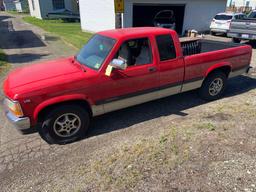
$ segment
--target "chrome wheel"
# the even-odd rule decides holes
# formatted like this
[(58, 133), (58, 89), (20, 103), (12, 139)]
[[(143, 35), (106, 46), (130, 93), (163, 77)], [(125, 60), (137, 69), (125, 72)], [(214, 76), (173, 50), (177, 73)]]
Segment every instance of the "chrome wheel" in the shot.
[(211, 83), (209, 87), (209, 93), (211, 96), (215, 96), (219, 94), (223, 88), (224, 84), (223, 80), (221, 78), (218, 78), (214, 79)]
[(53, 125), (53, 129), (56, 135), (57, 135), (60, 137), (70, 137), (74, 135), (80, 130), (81, 126), (81, 121), (79, 117), (76, 114), (72, 113), (67, 113), (58, 117), (55, 121)]

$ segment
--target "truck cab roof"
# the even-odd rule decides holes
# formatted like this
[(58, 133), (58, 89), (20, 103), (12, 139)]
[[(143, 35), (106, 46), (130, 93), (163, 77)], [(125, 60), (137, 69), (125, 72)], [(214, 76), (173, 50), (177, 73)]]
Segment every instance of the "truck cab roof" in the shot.
[(126, 28), (109, 30), (103, 31), (98, 33), (98, 34), (109, 37), (115, 39), (120, 39), (126, 37), (130, 38), (133, 37), (138, 37), (151, 35), (154, 34), (152, 35), (171, 33), (169, 32), (174, 33), (174, 31), (169, 29), (154, 27), (137, 27), (133, 28)]

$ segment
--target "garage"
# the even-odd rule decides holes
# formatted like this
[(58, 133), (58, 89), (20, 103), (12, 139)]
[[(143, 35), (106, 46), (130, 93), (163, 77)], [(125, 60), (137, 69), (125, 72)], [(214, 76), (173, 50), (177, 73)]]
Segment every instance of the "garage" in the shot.
[(155, 26), (156, 26), (156, 23), (160, 23), (166, 25), (165, 28), (170, 28), (166, 24), (173, 23), (175, 24), (175, 30), (180, 34), (182, 34), (183, 29), (184, 17), (185, 9), (185, 5), (170, 5), (162, 4), (158, 5), (148, 4), (134, 4), (133, 7), (133, 27)]
[[(173, 21), (169, 22), (161, 17), (166, 17), (166, 13), (171, 13), (175, 22), (175, 29), (180, 35), (184, 35), (187, 29), (188, 30), (194, 29), (200, 32), (204, 32), (209, 30), (210, 23), (212, 19), (217, 13), (224, 12), (226, 8), (226, 0), (124, 0), (124, 9), (122, 27), (132, 27), (151, 26), (160, 25), (158, 26), (167, 28), (171, 26), (173, 27)], [(115, 27), (115, 17), (114, 0), (80, 0), (80, 13), (82, 30), (95, 32), (103, 30), (114, 29)], [(157, 19), (162, 22), (155, 22), (155, 18), (158, 13)]]

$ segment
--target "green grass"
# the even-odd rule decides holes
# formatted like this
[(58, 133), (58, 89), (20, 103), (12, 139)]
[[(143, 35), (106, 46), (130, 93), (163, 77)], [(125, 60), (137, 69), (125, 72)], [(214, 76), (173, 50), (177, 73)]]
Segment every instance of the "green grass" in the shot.
[(92, 35), (91, 33), (83, 32), (82, 32), (81, 28), (80, 23), (68, 23), (61, 20), (41, 20), (33, 17), (27, 16), (22, 18), (24, 21), (37, 26), (43, 29), (48, 32), (50, 32), (58, 36), (68, 43), (72, 44), (74, 46), (79, 49), (85, 44)]
[(6, 11), (7, 13), (15, 15), (29, 15), (29, 12), (24, 12), (20, 13), (22, 12), (18, 12), (14, 10), (12, 11)]
[(7, 64), (7, 60), (6, 56), (2, 50), (0, 48), (0, 67), (5, 66), (6, 62)]
[(4, 52), (0, 49), (0, 75), (5, 72), (8, 68), (8, 66), (9, 66), (7, 62), (7, 58)]

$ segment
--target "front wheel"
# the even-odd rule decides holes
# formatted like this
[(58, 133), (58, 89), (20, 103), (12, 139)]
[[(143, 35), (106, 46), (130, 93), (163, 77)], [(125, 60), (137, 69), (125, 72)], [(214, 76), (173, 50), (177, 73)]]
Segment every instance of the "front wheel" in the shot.
[(215, 72), (214, 72), (207, 77), (203, 83), (203, 84), (199, 91), (199, 94), (203, 100), (212, 101), (221, 98), (226, 88), (227, 84), (227, 78), (226, 74), (221, 71), (217, 71)]
[(90, 121), (90, 117), (88, 112), (84, 109), (79, 106), (73, 105), (64, 105), (55, 108), (48, 113), (43, 119), (41, 126), (38, 129), (40, 135), (47, 143), (52, 144), (64, 144), (73, 142), (83, 137), (88, 129)]

